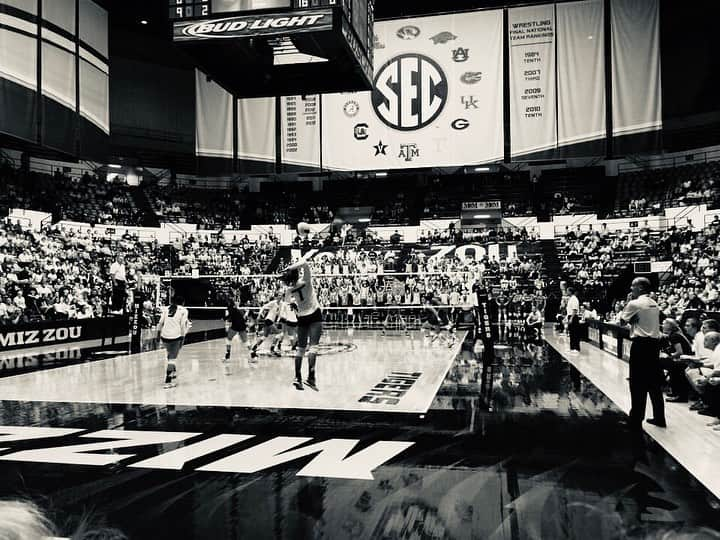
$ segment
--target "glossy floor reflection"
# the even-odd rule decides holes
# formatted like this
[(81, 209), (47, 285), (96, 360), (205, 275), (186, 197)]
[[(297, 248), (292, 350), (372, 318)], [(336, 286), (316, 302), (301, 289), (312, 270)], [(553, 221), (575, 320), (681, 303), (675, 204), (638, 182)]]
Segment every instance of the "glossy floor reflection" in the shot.
[[(311, 437), (317, 440), (344, 438), (360, 440), (359, 449), (378, 441), (410, 441), (414, 445), (374, 471), (373, 481), (298, 476), (297, 472), (313, 458), (309, 457), (250, 474), (200, 472), (195, 469), (217, 458), (199, 458), (179, 472), (128, 468), (129, 464), (169, 450), (158, 445), (131, 451), (138, 456), (107, 467), (9, 462), (0, 462), (0, 497), (30, 497), (49, 511), (52, 518), (67, 532), (89, 511), (95, 521), (117, 527), (136, 539), (237, 539), (254, 538), (297, 539), (335, 538), (408, 539), (582, 539), (675, 538), (663, 534), (687, 532), (701, 538), (716, 538), (720, 520), (715, 500), (663, 450), (648, 441), (634, 439), (619, 425), (624, 416), (598, 389), (548, 346), (500, 348), (495, 365), (485, 367), (478, 359), (476, 345), (468, 339), (425, 416), (380, 413), (276, 410), (3, 401), (0, 410), (1, 426), (47, 426), (86, 429), (185, 431), (211, 436), (223, 433), (253, 434), (262, 442), (277, 436)], [(13, 450), (78, 443), (70, 440), (2, 444)]]

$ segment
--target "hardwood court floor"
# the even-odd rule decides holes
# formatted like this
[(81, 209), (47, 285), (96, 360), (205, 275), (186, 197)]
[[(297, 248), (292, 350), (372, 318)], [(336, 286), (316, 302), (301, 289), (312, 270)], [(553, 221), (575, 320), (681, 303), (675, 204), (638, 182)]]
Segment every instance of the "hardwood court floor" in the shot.
[[(323, 353), (318, 359), (317, 370), (318, 392), (307, 387), (300, 392), (291, 385), (294, 374), (294, 358), (287, 350), (280, 359), (263, 353), (255, 365), (249, 363), (247, 350), (235, 339), (231, 361), (223, 365), (225, 343), (223, 339), (188, 344), (182, 349), (178, 363), (178, 388), (164, 390), (165, 356), (162, 350), (119, 356), (97, 361), (13, 376), (0, 379), (0, 395), (4, 400), (94, 403), (217, 406), (257, 408), (382, 412), (423, 414), (427, 412), (441, 384), (460, 349), (464, 334), (458, 336), (457, 344), (450, 348), (439, 343), (431, 344), (415, 331), (410, 337), (394, 334), (383, 337), (377, 331), (357, 331), (327, 332), (323, 339)], [(396, 403), (386, 400), (380, 403), (360, 401), (395, 372), (416, 374), (415, 381), (401, 396), (395, 395)], [(302, 374), (307, 377), (307, 364), (305, 360)]]
[[(689, 410), (688, 404), (665, 403), (668, 428), (659, 428), (644, 422), (643, 429), (683, 466), (710, 490), (716, 497), (720, 497), (720, 475), (717, 471), (717, 459), (720, 454), (720, 433), (707, 426), (712, 419)], [(629, 365), (615, 356), (586, 343), (582, 343), (580, 355), (570, 355), (566, 353), (568, 346), (567, 338), (548, 331), (545, 340), (561, 354), (624, 412), (629, 414), (630, 406), (630, 394), (627, 378), (629, 374)], [(652, 414), (652, 408), (648, 398), (647, 414), (649, 418)]]

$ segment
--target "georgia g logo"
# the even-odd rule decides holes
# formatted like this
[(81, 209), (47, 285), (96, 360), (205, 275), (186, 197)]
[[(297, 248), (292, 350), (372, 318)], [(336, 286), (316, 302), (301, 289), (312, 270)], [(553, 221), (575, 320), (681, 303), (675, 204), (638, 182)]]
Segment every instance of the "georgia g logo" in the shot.
[(379, 118), (391, 128), (402, 131), (410, 131), (422, 129), (433, 122), (442, 112), (448, 100), (448, 84), (446, 76), (439, 65), (433, 60), (420, 54), (406, 53), (393, 58), (380, 68), (376, 76), (372, 97), (372, 105)]

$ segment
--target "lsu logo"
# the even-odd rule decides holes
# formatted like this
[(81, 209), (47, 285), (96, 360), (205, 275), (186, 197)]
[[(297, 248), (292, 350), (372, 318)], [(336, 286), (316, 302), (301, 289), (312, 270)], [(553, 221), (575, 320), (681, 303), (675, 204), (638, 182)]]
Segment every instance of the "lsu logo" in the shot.
[(382, 66), (376, 75), (372, 98), (372, 105), (379, 118), (391, 128), (402, 131), (418, 130), (432, 123), (443, 111), (448, 99), (448, 81), (440, 66), (433, 60), (420, 54), (406, 53), (395, 57)]

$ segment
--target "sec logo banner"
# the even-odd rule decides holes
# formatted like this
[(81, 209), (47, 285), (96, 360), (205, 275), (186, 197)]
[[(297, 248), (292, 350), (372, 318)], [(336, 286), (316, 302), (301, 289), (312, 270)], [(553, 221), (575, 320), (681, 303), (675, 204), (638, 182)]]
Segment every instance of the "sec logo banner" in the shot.
[(374, 89), (372, 95), (372, 105), (378, 117), (391, 128), (402, 131), (410, 131), (422, 129), (430, 124), (442, 113), (448, 98), (448, 82), (445, 74), (439, 64), (430, 58), (419, 54), (408, 53), (394, 57), (381, 67), (376, 75)]

